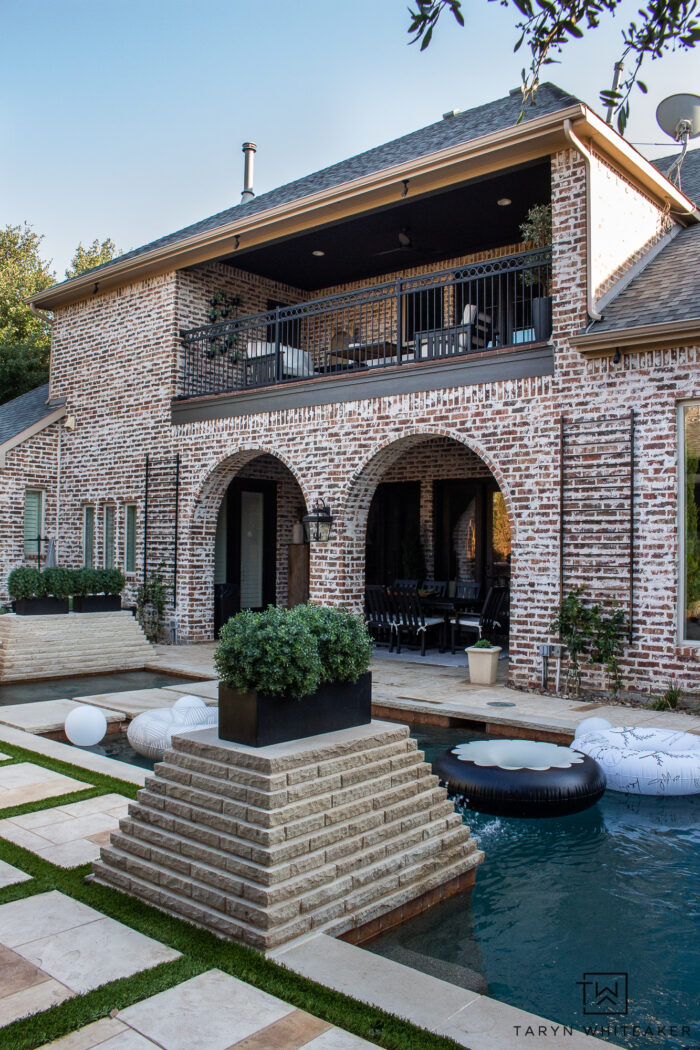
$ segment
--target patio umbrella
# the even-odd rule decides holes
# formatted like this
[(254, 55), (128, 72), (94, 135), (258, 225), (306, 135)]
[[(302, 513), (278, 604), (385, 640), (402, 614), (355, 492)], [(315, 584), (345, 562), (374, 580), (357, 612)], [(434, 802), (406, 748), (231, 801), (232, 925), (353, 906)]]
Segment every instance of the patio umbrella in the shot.
[(54, 538), (50, 538), (48, 543), (45, 561), (45, 568), (56, 567), (56, 543)]

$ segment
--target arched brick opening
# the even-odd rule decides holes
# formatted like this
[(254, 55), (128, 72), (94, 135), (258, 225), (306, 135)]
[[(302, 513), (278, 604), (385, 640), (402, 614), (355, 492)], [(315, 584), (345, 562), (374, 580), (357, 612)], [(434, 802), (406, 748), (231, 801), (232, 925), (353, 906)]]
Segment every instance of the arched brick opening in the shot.
[(230, 484), (235, 478), (277, 482), (277, 551), (276, 572), (279, 602), (284, 605), (287, 596), (286, 585), (287, 544), (291, 543), (291, 529), (300, 512), (304, 513), (309, 501), (296, 466), (274, 449), (256, 445), (238, 449), (217, 462), (208, 464), (193, 481), (191, 489), (194, 493), (185, 518), (187, 525), (187, 545), (178, 590), (180, 633), (182, 637), (192, 641), (211, 640), (214, 634), (215, 545), (219, 511)]
[[(333, 553), (329, 550), (324, 573), (319, 565), (315, 588), (312, 576), (312, 596), (322, 602), (328, 590), (328, 599), (361, 611), (364, 603), (367, 525), (371, 503), (378, 485), (387, 478), (401, 478), (402, 465), (413, 461), (414, 467), (423, 455), (426, 459), (425, 477), (431, 481), (441, 477), (461, 476), (460, 471), (469, 470), (468, 476), (494, 480), (502, 495), (509, 526), (513, 553), (510, 565), (511, 587), (517, 587), (517, 561), (515, 557), (517, 530), (508, 483), (499, 465), (483, 447), (469, 435), (444, 429), (426, 427), (395, 434), (377, 443), (364, 458), (362, 463), (345, 483), (336, 520), (336, 537)], [(335, 580), (329, 584), (329, 571), (333, 559), (338, 571)], [(430, 473), (431, 456), (435, 459)], [(427, 550), (429, 567), (431, 552)]]

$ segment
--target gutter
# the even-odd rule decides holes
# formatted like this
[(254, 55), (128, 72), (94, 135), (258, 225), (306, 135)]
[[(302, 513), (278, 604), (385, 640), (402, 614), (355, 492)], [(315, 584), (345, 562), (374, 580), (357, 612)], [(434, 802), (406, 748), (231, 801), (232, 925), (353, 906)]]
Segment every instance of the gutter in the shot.
[(590, 357), (609, 356), (617, 350), (627, 349), (639, 352), (651, 349), (675, 348), (690, 345), (700, 345), (700, 317), (688, 320), (674, 321), (610, 330), (583, 332), (571, 338), (572, 345), (583, 354)]
[(585, 148), (570, 130), (573, 124), (584, 129), (641, 186), (685, 225), (698, 219), (690, 200), (581, 102), (561, 110), (377, 171), (256, 213), (234, 218), (231, 222), (108, 264), (38, 293), (26, 300), (30, 306), (49, 308), (87, 298), (99, 292), (123, 286), (148, 275), (168, 272), (235, 254), (240, 240), (244, 249), (260, 246), (398, 202), (406, 182), (410, 183), (410, 196), (422, 195), (547, 155), (571, 144), (585, 156)]
[(54, 324), (55, 318), (48, 316), (46, 312), (37, 308), (31, 299), (24, 300), (29, 307), (31, 313), (36, 317), (50, 326)]
[(591, 321), (602, 321), (602, 314), (598, 312), (592, 293), (592, 251), (591, 244), (592, 240), (591, 225), (591, 154), (573, 132), (571, 120), (567, 118), (564, 122), (564, 133), (570, 144), (584, 159), (586, 175), (585, 199), (586, 227), (586, 291), (587, 313)]

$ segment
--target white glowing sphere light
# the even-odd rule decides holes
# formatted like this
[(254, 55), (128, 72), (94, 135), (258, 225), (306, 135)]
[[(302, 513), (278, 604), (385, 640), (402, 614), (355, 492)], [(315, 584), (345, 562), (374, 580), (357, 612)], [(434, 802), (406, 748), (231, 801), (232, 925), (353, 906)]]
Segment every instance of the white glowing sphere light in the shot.
[(96, 745), (102, 740), (107, 731), (107, 721), (103, 711), (95, 706), (85, 704), (81, 704), (69, 713), (65, 720), (64, 729), (68, 740), (76, 746), (89, 747)]

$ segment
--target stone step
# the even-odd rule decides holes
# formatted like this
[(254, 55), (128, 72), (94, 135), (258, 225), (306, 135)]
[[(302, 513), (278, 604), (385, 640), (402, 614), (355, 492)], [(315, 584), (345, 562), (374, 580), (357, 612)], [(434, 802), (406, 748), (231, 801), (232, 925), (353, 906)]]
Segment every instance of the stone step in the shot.
[[(347, 757), (343, 759), (343, 769), (328, 769), (325, 762), (323, 771), (319, 771), (319, 762), (311, 762), (289, 771), (272, 774), (258, 772), (247, 766), (238, 766), (234, 760), (227, 763), (201, 757), (179, 749), (178, 740), (174, 738), (173, 749), (168, 752), (167, 762), (194, 775), (199, 774), (229, 783), (236, 782), (261, 792), (275, 791), (315, 781), (322, 777), (335, 775), (348, 776), (358, 769), (358, 761), (350, 762)], [(373, 763), (385, 758), (397, 757), (409, 753), (420, 756), (416, 742), (412, 737), (405, 735), (401, 739), (376, 744), (362, 752), (361, 763)]]
[(235, 748), (233, 763), (237, 768), (249, 769), (265, 776), (278, 773), (289, 773), (317, 763), (319, 777), (353, 768), (360, 764), (359, 756), (371, 748), (389, 744), (409, 737), (409, 727), (398, 724), (373, 722), (368, 725), (263, 748), (248, 748), (218, 740), (217, 734), (202, 732), (174, 736), (172, 744), (173, 750), (208, 760), (228, 764), (232, 762), (232, 748)]
[[(340, 774), (336, 774), (267, 794), (251, 789), (245, 789), (243, 798), (234, 798), (230, 783), (200, 775), (193, 777), (166, 760), (158, 766), (157, 775), (147, 779), (146, 786), (151, 790), (161, 790), (172, 797), (184, 800), (191, 799), (201, 806), (267, 829), (281, 824), (289, 825), (298, 818), (348, 803), (411, 781), (423, 779), (431, 774), (416, 752), (411, 752), (411, 763), (399, 765), (395, 768), (386, 760), (362, 766), (360, 771), (368, 775), (344, 786)], [(304, 789), (301, 795), (297, 796), (298, 788)]]
[(466, 842), (470, 838), (458, 814), (451, 812), (446, 816), (406, 832), (399, 821), (383, 826), (384, 833), (381, 838), (374, 836), (367, 843), (361, 835), (349, 840), (342, 853), (322, 850), (305, 853), (298, 863), (280, 865), (273, 882), (264, 877), (270, 874), (270, 870), (238, 861), (234, 865), (229, 854), (201, 847), (187, 853), (182, 853), (182, 840), (162, 832), (154, 838), (152, 830), (129, 820), (122, 821), (122, 829), (112, 835), (110, 845), (145, 860), (153, 860), (163, 867), (183, 877), (189, 876), (239, 894), (252, 902), (267, 906), (278, 904), (294, 896), (300, 896), (305, 888), (319, 886), (337, 879), (388, 861), (393, 855), (403, 855), (406, 851), (431, 853), (436, 839), (441, 840), (455, 830)]
[[(446, 798), (444, 789), (438, 787), (438, 779), (424, 766), (424, 775), (420, 780), (413, 776), (397, 786), (391, 784), (391, 777), (384, 779), (389, 782), (378, 786), (375, 794), (334, 806), (327, 795), (318, 800), (307, 800), (294, 809), (287, 823), (267, 827), (250, 822), (268, 811), (248, 809), (235, 802), (226, 804), (220, 797), (149, 777), (138, 798), (153, 804), (153, 799), (162, 800), (162, 806), (155, 805), (167, 814), (190, 819), (191, 807), (196, 807), (199, 819), (205, 821), (209, 827), (225, 835), (245, 840), (266, 848), (274, 847), (311, 833), (379, 809), (389, 810), (411, 801), (419, 810)], [(309, 807), (310, 813), (306, 815), (304, 807)]]
[[(362, 906), (364, 894), (361, 889), (345, 898), (322, 903), (317, 909), (298, 914), (275, 927), (260, 928), (226, 910), (227, 898), (222, 895), (202, 899), (188, 891), (188, 885), (184, 880), (168, 879), (164, 882), (152, 883), (148, 877), (148, 868), (131, 863), (131, 870), (100, 861), (94, 862), (93, 869), (97, 880), (144, 899), (166, 912), (195, 923), (221, 935), (244, 941), (262, 950), (269, 950), (309, 932), (341, 932), (349, 926), (358, 926), (407, 902), (469, 870), (480, 862), (479, 850), (473, 850), (465, 856), (461, 845), (430, 861), (408, 866), (403, 873), (403, 884), (397, 888), (395, 874), (388, 875), (375, 884), (372, 903)], [(224, 910), (210, 903), (223, 898)], [(197, 887), (195, 892), (205, 898), (206, 892)]]

